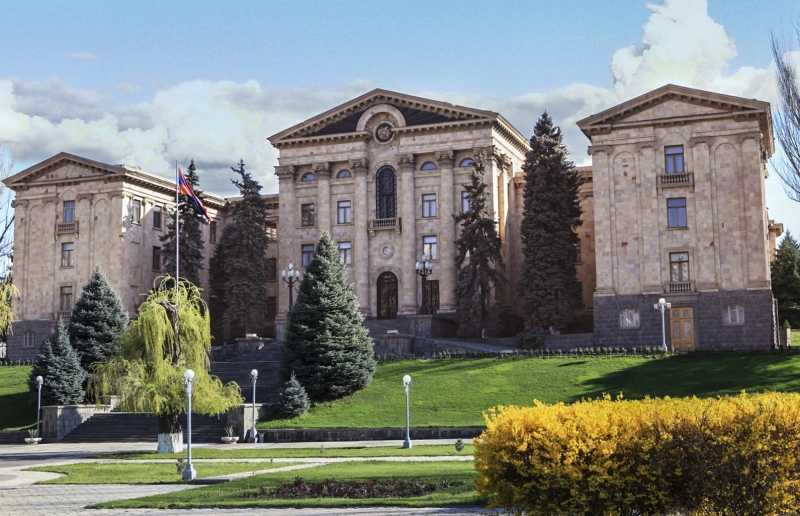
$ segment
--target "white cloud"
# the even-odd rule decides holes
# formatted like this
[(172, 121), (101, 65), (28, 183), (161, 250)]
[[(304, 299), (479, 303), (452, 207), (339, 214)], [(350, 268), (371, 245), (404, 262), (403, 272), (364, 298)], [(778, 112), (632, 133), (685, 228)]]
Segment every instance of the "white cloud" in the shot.
[(85, 61), (93, 61), (97, 59), (96, 54), (90, 52), (82, 51), (77, 52), (69, 52), (63, 55), (68, 59), (72, 60)]

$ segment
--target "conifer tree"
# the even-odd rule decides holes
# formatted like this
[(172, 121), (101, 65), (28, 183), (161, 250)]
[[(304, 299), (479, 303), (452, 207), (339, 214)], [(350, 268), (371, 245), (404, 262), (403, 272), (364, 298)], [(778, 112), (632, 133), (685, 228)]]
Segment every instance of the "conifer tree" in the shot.
[(91, 371), (92, 364), (99, 362), (105, 362), (117, 353), (119, 348), (117, 340), (128, 324), (128, 316), (123, 310), (120, 299), (100, 272), (95, 272), (83, 289), (79, 298), (73, 308), (68, 328), (70, 342), (80, 357), (81, 364), (84, 370)]
[(35, 394), (38, 388), (35, 379), (38, 375), (43, 377), (42, 390), (42, 405), (69, 405), (83, 402), (85, 392), (83, 388), (83, 384), (86, 378), (86, 373), (81, 366), (78, 355), (71, 345), (68, 334), (62, 322), (60, 320), (54, 332), (43, 344), (41, 352), (36, 359), (31, 371), (29, 382), (29, 389)]
[(298, 297), (289, 315), (286, 331), (283, 372), (286, 379), (293, 371), (314, 402), (340, 398), (369, 385), (375, 368), (373, 344), (363, 323), (363, 317), (358, 308), (357, 299), (346, 277), (345, 270), (339, 259), (336, 244), (327, 233), (323, 233), (317, 246), (316, 253), (306, 270), (299, 288)]
[(779, 317), (781, 326), (786, 321), (794, 329), (800, 328), (800, 246), (788, 230), (778, 248), (776, 259), (771, 266), (772, 284), (773, 294), (778, 302)]
[(522, 284), (526, 308), (526, 328), (531, 332), (541, 334), (561, 330), (572, 320), (575, 311), (580, 305), (580, 288), (576, 272), (578, 238), (575, 230), (580, 223), (581, 210), (578, 195), (578, 175), (572, 162), (568, 160), (566, 147), (562, 143), (561, 129), (554, 125), (549, 115), (545, 111), (537, 121), (523, 169), (526, 175), (523, 215), (521, 227), (524, 261)]
[(238, 167), (230, 167), (238, 177), (232, 180), (239, 190), (241, 199), (232, 204), (232, 222), (224, 227), (212, 261), (212, 307), (216, 328), (220, 328), (220, 321), (227, 330), (225, 337), (239, 336), (262, 329), (265, 325), (265, 316), (267, 308), (267, 297), (268, 259), (266, 254), (269, 238), (266, 231), (268, 219), (267, 203), (260, 193), (262, 187), (245, 168), (245, 163), (241, 160)]
[[(180, 225), (180, 251), (179, 255), (180, 263), (180, 277), (185, 278), (193, 284), (199, 284), (200, 273), (203, 268), (204, 250), (204, 242), (202, 236), (202, 228), (206, 221), (188, 200), (185, 195), (181, 194), (178, 214)], [(166, 272), (175, 275), (175, 215), (173, 211), (167, 223), (167, 232), (161, 237), (163, 266)], [(186, 171), (185, 176), (197, 196), (202, 200), (202, 192), (198, 189), (199, 179), (193, 159)]]
[(281, 414), (286, 417), (293, 417), (300, 416), (306, 413), (310, 406), (310, 401), (307, 392), (297, 379), (294, 373), (292, 373), (289, 380), (284, 384), (280, 394), (280, 406)]
[(454, 217), (456, 223), (461, 223), (461, 230), (456, 242), (456, 266), (458, 273), (456, 292), (460, 336), (478, 336), (486, 324), (490, 299), (495, 288), (502, 279), (500, 269), (503, 264), (501, 252), (501, 243), (497, 230), (495, 220), (489, 215), (487, 207), (487, 186), (484, 180), (485, 167), (482, 160), (478, 159), (474, 165), (470, 184), (465, 186), (469, 201), (469, 210)]

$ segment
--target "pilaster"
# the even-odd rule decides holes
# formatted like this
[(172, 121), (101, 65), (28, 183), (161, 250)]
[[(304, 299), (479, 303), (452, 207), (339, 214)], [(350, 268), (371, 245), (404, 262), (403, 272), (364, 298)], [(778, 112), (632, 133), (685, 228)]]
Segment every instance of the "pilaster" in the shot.
[(440, 231), (439, 235), (440, 243), (440, 283), (439, 287), (440, 303), (440, 313), (455, 312), (456, 306), (455, 292), (456, 286), (455, 247), (455, 222), (453, 218), (454, 210), (453, 152), (443, 152), (436, 157), (440, 171), (440, 181), (441, 179), (439, 212), (440, 218)]
[(317, 189), (317, 226), (320, 232), (327, 232), (330, 236), (331, 230), (331, 217), (330, 194), (330, 181), (331, 171), (328, 163), (317, 163), (314, 167), (314, 171), (316, 175), (318, 188)]
[(399, 203), (401, 210), (402, 223), (401, 250), (401, 267), (400, 302), (399, 313), (405, 315), (414, 314), (418, 312), (417, 291), (416, 285), (417, 281), (415, 268), (417, 243), (416, 238), (416, 203), (414, 173), (415, 169), (414, 155), (409, 154), (400, 156), (399, 161), (400, 179), (401, 177)]
[[(291, 165), (275, 166), (275, 172), (279, 180), (280, 201), (279, 206), (279, 236), (281, 244), (278, 248), (278, 271), (285, 270), (289, 263), (296, 263), (299, 251), (299, 244), (294, 237), (297, 224), (296, 217), (295, 187), (296, 173), (296, 167)], [(276, 318), (277, 323), (276, 334), (280, 341), (283, 337), (283, 323), (287, 318), (289, 307), (287, 286), (279, 279), (277, 290), (278, 303)]]
[(370, 302), (369, 295), (370, 291), (369, 274), (370, 263), (369, 254), (368, 225), (368, 192), (367, 187), (368, 171), (365, 160), (358, 159), (350, 161), (350, 167), (355, 179), (353, 234), (354, 238), (353, 261), (356, 291), (359, 302), (361, 312), (367, 316), (370, 312)]

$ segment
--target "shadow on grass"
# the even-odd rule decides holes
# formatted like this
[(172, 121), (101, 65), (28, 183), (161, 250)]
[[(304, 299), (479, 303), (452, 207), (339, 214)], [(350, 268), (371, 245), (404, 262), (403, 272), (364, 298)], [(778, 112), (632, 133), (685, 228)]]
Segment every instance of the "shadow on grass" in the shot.
[(647, 396), (660, 397), (667, 396), (680, 397), (696, 395), (701, 397), (728, 394), (736, 394), (742, 391), (753, 392), (773, 391), (800, 392), (800, 356), (787, 354), (723, 353), (714, 354), (676, 356), (648, 361), (583, 382), (587, 392), (568, 401), (575, 401), (585, 398), (596, 398), (605, 394), (615, 396), (621, 394), (626, 398), (635, 399)]
[(19, 393), (0, 395), (0, 431), (6, 431), (22, 429), (35, 424), (36, 409), (35, 400), (30, 392)]

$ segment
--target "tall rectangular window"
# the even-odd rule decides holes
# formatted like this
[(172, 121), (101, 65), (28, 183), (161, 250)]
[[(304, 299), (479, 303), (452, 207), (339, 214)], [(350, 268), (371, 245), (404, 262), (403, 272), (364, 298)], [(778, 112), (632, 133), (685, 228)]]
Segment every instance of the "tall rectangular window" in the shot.
[(465, 191), (461, 191), (461, 209), (462, 213), (468, 213), (470, 210), (471, 201), (470, 200), (470, 196), (469, 192)]
[(422, 194), (422, 216), (426, 218), (431, 218), (437, 216), (437, 197), (435, 193), (431, 193), (427, 194)]
[(267, 281), (273, 282), (277, 280), (277, 258), (267, 258)]
[(681, 174), (685, 172), (684, 161), (684, 149), (683, 145), (665, 146), (665, 168), (666, 174)]
[(75, 200), (68, 200), (63, 202), (63, 223), (75, 223)]
[(668, 228), (684, 228), (688, 227), (687, 218), (687, 203), (686, 198), (668, 198), (667, 202)]
[(315, 203), (307, 203), (305, 204), (301, 204), (301, 226), (306, 227), (315, 226)]
[(677, 252), (675, 253), (670, 253), (670, 280), (674, 283), (686, 282), (690, 281), (689, 274), (689, 254), (685, 252)]
[(277, 314), (277, 299), (274, 295), (266, 298), (266, 314), (269, 319), (274, 319)]
[(217, 239), (217, 222), (212, 220), (209, 224), (209, 239), (210, 243), (216, 243)]
[(152, 270), (157, 272), (162, 270), (162, 257), (161, 248), (155, 245), (152, 249)]
[(152, 216), (153, 228), (158, 230), (162, 229), (162, 211), (160, 206), (154, 206), (152, 210)]
[(307, 268), (310, 264), (313, 259), (315, 252), (315, 244), (303, 244), (301, 247), (301, 264), (303, 268)]
[(65, 242), (61, 244), (61, 268), (70, 268), (74, 266), (73, 258), (74, 252), (74, 242)]
[(423, 255), (427, 256), (431, 259), (438, 259), (438, 240), (437, 236), (433, 235), (428, 235), (422, 237), (423, 243)]
[(723, 310), (723, 324), (728, 325), (743, 325), (745, 321), (744, 314), (744, 307), (741, 305), (728, 305)]
[(339, 261), (344, 265), (352, 265), (352, 242), (339, 242), (338, 245)]
[(142, 200), (134, 198), (130, 200), (129, 207), (129, 219), (132, 224), (140, 224), (141, 222)]
[(352, 224), (352, 202), (348, 200), (337, 201), (337, 224)]
[(73, 291), (72, 286), (61, 286), (59, 292), (59, 303), (60, 311), (63, 312), (71, 311), (73, 303)]

